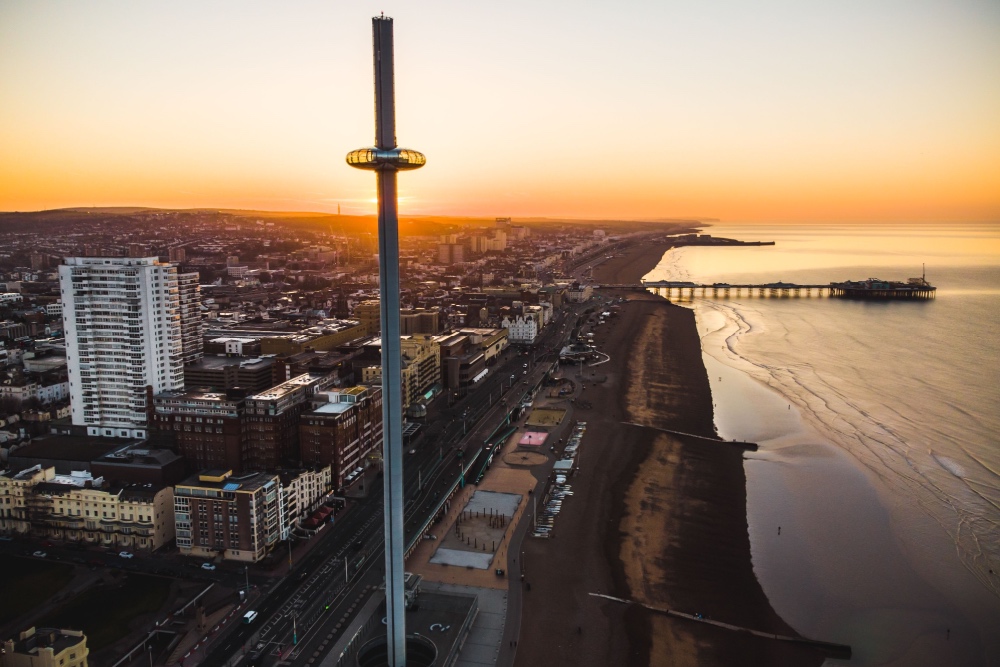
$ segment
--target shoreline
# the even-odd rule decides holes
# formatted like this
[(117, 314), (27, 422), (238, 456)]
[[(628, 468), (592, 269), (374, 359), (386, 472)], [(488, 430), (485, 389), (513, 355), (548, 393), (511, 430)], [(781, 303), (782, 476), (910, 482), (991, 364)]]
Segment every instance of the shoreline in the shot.
[[(800, 394), (755, 372), (776, 347), (757, 341), (756, 356), (735, 351), (739, 331), (762, 328), (783, 344), (802, 343), (803, 329), (788, 328), (801, 338), (788, 340), (780, 323), (797, 321), (777, 304), (736, 311), (744, 304), (706, 301), (693, 304), (704, 339), (704, 357), (720, 409), (716, 418), (720, 433), (729, 438), (756, 439), (761, 445), (760, 454), (747, 457), (748, 519), (756, 573), (774, 608), (807, 635), (852, 644), (857, 664), (987, 664), (998, 645), (988, 629), (996, 626), (998, 610), (986, 580), (963, 563), (946, 529), (925, 506), (913, 504), (908, 487), (892, 477), (891, 461), (864, 458), (865, 448), (853, 448), (827, 429), (831, 412), (812, 414), (830, 394), (806, 383)], [(872, 412), (877, 425), (879, 402), (865, 402), (866, 394), (849, 394), (859, 409)], [(906, 442), (919, 460), (921, 438), (905, 431), (893, 433)], [(786, 364), (778, 364), (775, 377), (783, 380)], [(819, 328), (826, 322), (821, 313), (811, 323)], [(775, 535), (775, 526), (785, 526), (780, 538)]]
[[(746, 487), (742, 449), (721, 442), (717, 445), (703, 438), (716, 439), (711, 393), (693, 313), (646, 292), (625, 291), (613, 294), (628, 300), (598, 333), (597, 347), (611, 356), (611, 361), (595, 370), (585, 370), (584, 380), (594, 377), (568, 418), (588, 423), (579, 471), (572, 481), (576, 496), (565, 507), (552, 540), (527, 538), (522, 552), (532, 589), (524, 594), (521, 646), (515, 664), (737, 665), (741, 664), (821, 665), (825, 656), (809, 646), (787, 645), (589, 596), (600, 593), (673, 609), (771, 633), (797, 635), (771, 608), (752, 570), (746, 512)], [(595, 283), (636, 283), (659, 262), (670, 243), (635, 246), (595, 268)], [(660, 432), (659, 427), (703, 436), (691, 438)]]

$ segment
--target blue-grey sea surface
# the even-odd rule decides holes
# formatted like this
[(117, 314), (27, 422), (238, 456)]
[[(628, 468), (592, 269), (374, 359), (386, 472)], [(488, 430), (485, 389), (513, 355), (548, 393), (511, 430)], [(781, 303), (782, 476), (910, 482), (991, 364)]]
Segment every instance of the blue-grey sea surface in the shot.
[(775, 247), (689, 247), (671, 250), (645, 279), (740, 283), (792, 282), (806, 285), (870, 278), (902, 280), (923, 274), (938, 288), (936, 298), (925, 301), (859, 301), (820, 297), (761, 298), (757, 297), (697, 298), (687, 303), (696, 311), (715, 403), (717, 429), (724, 438), (759, 442), (759, 451), (747, 455), (748, 517), (755, 572), (776, 611), (802, 634), (853, 646), (852, 665), (1000, 665), (1000, 328), (1000, 225), (923, 225), (711, 226), (704, 233), (747, 240), (775, 240)]

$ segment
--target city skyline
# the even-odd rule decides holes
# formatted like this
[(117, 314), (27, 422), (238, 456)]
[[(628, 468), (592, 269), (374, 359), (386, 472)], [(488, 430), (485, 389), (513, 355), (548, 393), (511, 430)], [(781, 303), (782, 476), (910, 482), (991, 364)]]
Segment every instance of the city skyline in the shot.
[[(400, 135), (434, 156), (433, 168), (401, 185), (400, 200), (409, 215), (491, 216), (498, 215), (581, 218), (720, 218), (730, 222), (991, 220), (1000, 212), (1000, 81), (994, 64), (1000, 60), (1000, 9), (988, 3), (882, 3), (878, 7), (804, 6), (774, 2), (751, 9), (730, 2), (696, 7), (589, 3), (572, 7), (508, 4), (502, 9), (448, 4), (339, 7), (308, 4), (293, 7), (64, 5), (8, 2), (0, 11), (0, 90), (7, 101), (0, 113), (0, 211), (89, 206), (201, 207), (373, 214), (375, 193), (369, 178), (339, 167), (340, 156), (357, 144), (357, 128), (371, 124), (369, 43), (355, 28), (383, 10), (409, 26), (399, 45), (413, 55), (400, 65)], [(490, 156), (468, 169), (468, 151)]]

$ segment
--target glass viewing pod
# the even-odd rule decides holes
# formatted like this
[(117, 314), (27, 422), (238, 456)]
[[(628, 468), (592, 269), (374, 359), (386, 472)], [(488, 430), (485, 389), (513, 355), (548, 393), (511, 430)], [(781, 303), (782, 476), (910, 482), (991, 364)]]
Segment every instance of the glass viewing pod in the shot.
[(385, 150), (373, 147), (354, 150), (347, 154), (346, 159), (347, 163), (354, 168), (376, 170), (383, 169), (388, 167), (397, 170), (408, 170), (420, 168), (425, 165), (426, 159), (423, 154), (412, 149), (398, 148)]

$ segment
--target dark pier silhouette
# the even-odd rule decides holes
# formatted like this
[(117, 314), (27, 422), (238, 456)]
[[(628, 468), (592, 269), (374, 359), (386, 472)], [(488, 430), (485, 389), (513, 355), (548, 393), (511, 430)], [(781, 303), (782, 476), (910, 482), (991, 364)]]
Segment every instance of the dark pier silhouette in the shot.
[(632, 288), (647, 289), (667, 298), (686, 298), (770, 297), (784, 298), (797, 297), (827, 297), (882, 300), (909, 299), (925, 300), (936, 297), (936, 288), (918, 277), (905, 283), (884, 281), (876, 279), (823, 284), (800, 284), (779, 282), (760, 284), (734, 284), (724, 283), (702, 284), (690, 282), (664, 281), (654, 281), (644, 282), (639, 285), (602, 285), (601, 288)]

